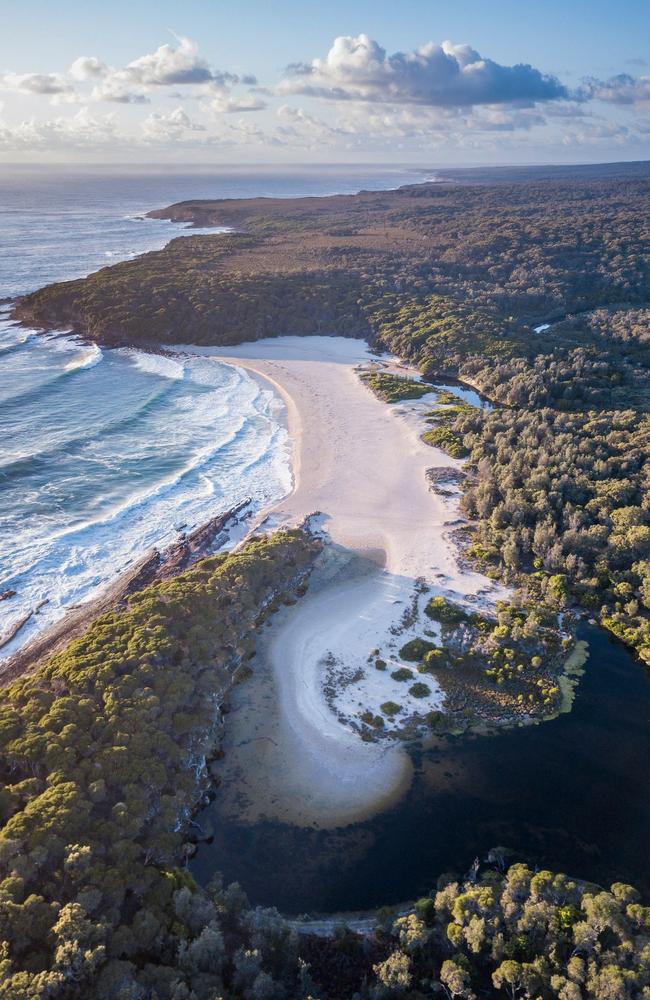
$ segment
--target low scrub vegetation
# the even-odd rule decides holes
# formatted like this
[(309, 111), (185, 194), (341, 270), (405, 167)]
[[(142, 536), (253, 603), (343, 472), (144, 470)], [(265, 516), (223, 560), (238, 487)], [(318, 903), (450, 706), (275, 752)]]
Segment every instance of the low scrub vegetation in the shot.
[(418, 399), (425, 395), (434, 391), (434, 387), (405, 377), (382, 372), (363, 373), (361, 378), (375, 394), (385, 401), (391, 403), (411, 399)]

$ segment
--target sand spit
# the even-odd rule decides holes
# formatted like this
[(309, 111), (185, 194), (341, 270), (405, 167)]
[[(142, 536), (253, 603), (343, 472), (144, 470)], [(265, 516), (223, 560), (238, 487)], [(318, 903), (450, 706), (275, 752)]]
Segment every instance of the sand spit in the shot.
[[(412, 403), (388, 405), (375, 397), (359, 378), (360, 371), (379, 362), (364, 342), (335, 337), (282, 337), (224, 349), (178, 348), (238, 365), (270, 382), (284, 400), (293, 447), (294, 489), (290, 495), (259, 519), (264, 528), (295, 524), (318, 511), (312, 522), (330, 544), (305, 597), (276, 616), (259, 646), (254, 678), (236, 692), (228, 725), (222, 773), (224, 809), (249, 823), (265, 818), (325, 828), (365, 819), (398, 799), (410, 784), (413, 765), (397, 739), (361, 740), (362, 713), (380, 713), (380, 705), (392, 700), (402, 706), (394, 721), (385, 716), (384, 735), (397, 727), (400, 716), (442, 708), (442, 694), (431, 677), (425, 677), (431, 693), (421, 700), (408, 694), (410, 684), (392, 679), (391, 672), (402, 664), (397, 653), (406, 640), (423, 632), (422, 607), (433, 593), (487, 605), (505, 593), (485, 577), (459, 569), (450, 533), (458, 516), (456, 495), (436, 495), (426, 477), (428, 468), (461, 466), (438, 450), (421, 443), (422, 412), (434, 405), (434, 394)], [(380, 362), (409, 371), (393, 358)], [(388, 665), (383, 671), (375, 669), (377, 655)], [(437, 626), (425, 620), (433, 637)]]

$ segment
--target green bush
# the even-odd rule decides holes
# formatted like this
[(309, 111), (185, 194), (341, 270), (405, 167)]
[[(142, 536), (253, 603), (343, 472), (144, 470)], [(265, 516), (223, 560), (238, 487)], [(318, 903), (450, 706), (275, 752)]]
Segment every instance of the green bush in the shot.
[(420, 638), (416, 638), (409, 641), (400, 649), (399, 654), (400, 658), (409, 662), (414, 662), (421, 661), (428, 651), (438, 648), (432, 643)]
[(450, 602), (444, 596), (434, 596), (428, 603), (425, 608), (425, 614), (431, 619), (441, 623), (455, 626), (469, 620), (471, 616), (463, 609), (456, 605)]
[(469, 457), (470, 451), (464, 445), (460, 436), (449, 428), (445, 426), (439, 426), (426, 431), (422, 436), (422, 440), (427, 444), (435, 447), (439, 447), (452, 457), (459, 459)]
[(409, 688), (409, 694), (416, 698), (424, 698), (428, 696), (431, 692), (429, 686), (421, 682), (417, 682)]
[(402, 710), (402, 706), (390, 700), (385, 702), (380, 706), (380, 710), (387, 716), (391, 717), (397, 714)]
[(402, 667), (392, 672), (391, 675), (392, 679), (402, 682), (412, 679), (413, 673), (410, 669)]
[(423, 662), (418, 665), (417, 670), (421, 673), (431, 673), (437, 668), (445, 665), (447, 661), (446, 654), (444, 650), (436, 648), (428, 651), (424, 654)]

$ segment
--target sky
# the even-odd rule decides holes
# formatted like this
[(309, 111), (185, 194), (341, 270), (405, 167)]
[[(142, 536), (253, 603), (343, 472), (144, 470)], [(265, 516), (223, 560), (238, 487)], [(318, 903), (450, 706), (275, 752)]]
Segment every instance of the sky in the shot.
[(650, 0), (324, 0), (236, 0), (175, 0), (0, 0), (0, 162), (147, 163), (378, 163), (442, 165), (616, 161), (650, 158)]

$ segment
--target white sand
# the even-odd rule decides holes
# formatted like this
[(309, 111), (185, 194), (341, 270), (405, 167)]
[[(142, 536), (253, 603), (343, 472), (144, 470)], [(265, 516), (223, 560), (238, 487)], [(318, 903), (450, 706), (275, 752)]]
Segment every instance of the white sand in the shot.
[[(276, 617), (257, 658), (271, 668), (252, 694), (243, 689), (229, 721), (224, 793), (233, 811), (252, 821), (263, 816), (327, 828), (366, 817), (398, 798), (409, 785), (412, 770), (409, 757), (396, 741), (363, 742), (357, 732), (364, 709), (379, 714), (381, 704), (390, 699), (402, 705), (401, 716), (442, 708), (441, 692), (430, 676), (414, 674), (413, 680), (424, 681), (432, 691), (424, 700), (408, 695), (410, 684), (393, 680), (389, 673), (401, 664), (397, 652), (406, 640), (428, 629), (435, 642), (435, 626), (421, 614), (428, 597), (442, 593), (462, 603), (480, 593), (483, 607), (505, 593), (481, 575), (460, 571), (448, 535), (450, 522), (459, 517), (456, 497), (444, 499), (430, 491), (424, 474), (428, 467), (461, 465), (418, 439), (424, 428), (421, 412), (433, 406), (434, 394), (412, 403), (388, 404), (376, 398), (359, 378), (358, 366), (376, 362), (363, 342), (331, 337), (286, 337), (249, 343), (224, 350), (198, 349), (202, 354), (239, 365), (271, 382), (285, 401), (294, 454), (294, 491), (269, 513), (268, 526), (295, 524), (314, 511), (323, 512), (317, 522), (332, 546), (306, 597)], [(378, 648), (389, 669), (377, 671), (368, 654)], [(418, 620), (405, 626), (401, 617), (413, 608)], [(417, 594), (416, 580), (426, 581), (428, 593)]]

